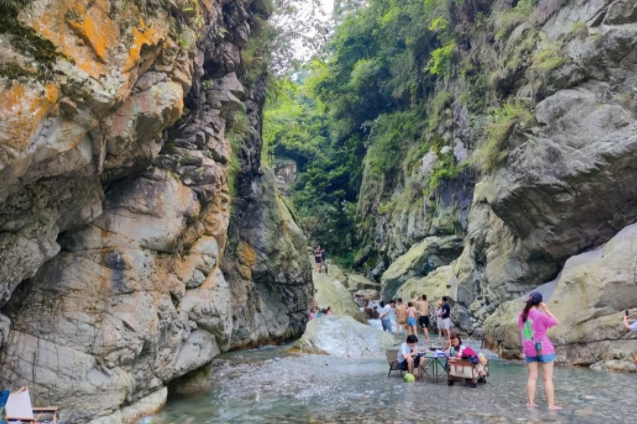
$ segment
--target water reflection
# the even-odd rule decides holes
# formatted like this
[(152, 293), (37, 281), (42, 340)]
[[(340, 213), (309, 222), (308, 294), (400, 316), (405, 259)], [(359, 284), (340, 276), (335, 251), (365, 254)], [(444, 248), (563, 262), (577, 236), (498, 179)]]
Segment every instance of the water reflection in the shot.
[(216, 360), (213, 387), (209, 393), (193, 397), (170, 400), (165, 410), (156, 419), (160, 424), (175, 423), (431, 423), (598, 423), (603, 422), (637, 423), (637, 407), (634, 375), (593, 372), (589, 370), (560, 367), (555, 370), (556, 397), (559, 404), (565, 406), (565, 411), (555, 413), (546, 411), (542, 383), (538, 385), (538, 409), (525, 408), (526, 369), (523, 364), (492, 364), (489, 383), (476, 389), (459, 386), (450, 387), (429, 382), (404, 383), (398, 374), (388, 379), (386, 361), (373, 359), (361, 360), (332, 358), (327, 356), (289, 354), (281, 347), (224, 355)]

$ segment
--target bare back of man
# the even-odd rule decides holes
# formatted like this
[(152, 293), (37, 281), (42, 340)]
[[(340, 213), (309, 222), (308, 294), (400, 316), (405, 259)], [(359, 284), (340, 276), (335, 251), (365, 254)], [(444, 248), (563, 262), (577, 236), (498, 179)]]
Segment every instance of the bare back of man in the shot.
[(400, 300), (395, 309), (396, 316), (397, 322), (397, 328), (396, 337), (398, 337), (401, 328), (401, 326), (404, 330), (405, 335), (407, 335), (407, 313), (406, 311), (407, 307)]
[(422, 328), (425, 335), (426, 341), (429, 342), (429, 335), (428, 331), (429, 323), (429, 303), (426, 299), (426, 296), (418, 298), (415, 302), (417, 304), (419, 313), (419, 323)]

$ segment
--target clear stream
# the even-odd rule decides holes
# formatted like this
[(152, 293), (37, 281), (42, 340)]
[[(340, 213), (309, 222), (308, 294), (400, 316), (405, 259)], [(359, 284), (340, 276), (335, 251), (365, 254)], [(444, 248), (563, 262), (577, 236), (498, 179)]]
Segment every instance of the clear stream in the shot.
[(452, 387), (427, 381), (404, 383), (397, 372), (387, 379), (388, 366), (385, 359), (361, 360), (336, 358), (322, 355), (290, 354), (287, 347), (271, 347), (222, 355), (215, 360), (214, 379), (212, 389), (204, 395), (169, 400), (167, 407), (154, 420), (155, 424), (249, 423), (517, 423), (637, 423), (637, 376), (558, 366), (555, 372), (556, 400), (566, 410), (558, 412), (547, 412), (542, 382), (538, 383), (537, 408), (525, 408), (526, 367), (520, 363), (491, 362), (491, 374), (487, 384), (474, 389), (457, 384)]

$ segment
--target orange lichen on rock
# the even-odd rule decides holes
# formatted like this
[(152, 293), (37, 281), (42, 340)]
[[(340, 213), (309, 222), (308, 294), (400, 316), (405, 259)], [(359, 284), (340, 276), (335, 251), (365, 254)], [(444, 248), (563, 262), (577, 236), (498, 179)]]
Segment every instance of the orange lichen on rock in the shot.
[[(75, 65), (94, 78), (99, 79), (101, 75), (109, 75), (114, 68), (125, 74), (139, 64), (143, 45), (158, 45), (167, 37), (168, 26), (160, 21), (153, 27), (146, 24), (139, 15), (139, 10), (133, 5), (113, 17), (110, 2), (106, 0), (94, 0), (88, 4), (79, 0), (69, 2), (51, 0), (32, 4), (29, 13), (21, 14), (19, 18), (23, 23), (33, 28), (37, 33), (51, 41), (63, 54), (75, 61)], [(128, 81), (130, 85), (134, 84), (136, 76), (132, 81)], [(134, 25), (130, 28), (131, 19)]]
[[(76, 3), (65, 15), (65, 20), (67, 24), (91, 49), (98, 60), (103, 63), (107, 63), (107, 43), (112, 41), (114, 33), (106, 30), (112, 30), (117, 28), (107, 28), (113, 26), (114, 22), (108, 20), (103, 17), (99, 6), (90, 10), (94, 13), (89, 14), (85, 7), (82, 3)], [(90, 14), (97, 15), (97, 22)]]
[(31, 27), (42, 36), (50, 41), (65, 55), (73, 59), (78, 67), (86, 72), (92, 77), (97, 79), (101, 74), (108, 74), (107, 63), (109, 59), (109, 50), (118, 44), (119, 32), (119, 25), (108, 16), (110, 4), (107, 0), (94, 0), (87, 9), (82, 1), (77, 0), (72, 2), (50, 1), (35, 4), (29, 14), (21, 14), (19, 18), (27, 25)]
[(12, 160), (11, 156), (15, 157), (29, 148), (42, 120), (56, 104), (60, 96), (60, 88), (54, 84), (49, 84), (43, 87), (39, 85), (25, 85), (15, 80), (9, 88), (0, 90), (0, 114), (3, 118), (0, 122), (0, 146), (2, 153), (0, 160), (0, 168), (4, 168)]
[(243, 241), (241, 241), (237, 247), (236, 255), (237, 261), (237, 269), (242, 277), (248, 281), (252, 280), (251, 279), (253, 266), (256, 264), (256, 251), (250, 245)]
[(156, 45), (164, 38), (165, 34), (160, 34), (154, 29), (146, 26), (141, 17), (139, 19), (139, 26), (132, 28), (132, 42), (129, 48), (129, 54), (123, 66), (124, 72), (128, 72), (136, 66), (138, 65), (141, 58), (141, 53), (143, 45)]

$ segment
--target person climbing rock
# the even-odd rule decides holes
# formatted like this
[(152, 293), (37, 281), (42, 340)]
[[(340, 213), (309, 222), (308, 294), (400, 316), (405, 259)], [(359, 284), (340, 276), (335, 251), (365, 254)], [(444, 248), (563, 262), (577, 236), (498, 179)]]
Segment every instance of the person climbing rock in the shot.
[(529, 372), (529, 376), (527, 384), (528, 402), (527, 407), (535, 407), (534, 399), (539, 371), (541, 365), (544, 382), (544, 386), (549, 410), (562, 410), (561, 406), (555, 406), (554, 401), (553, 369), (556, 357), (554, 347), (550, 340), (546, 335), (547, 330), (559, 324), (558, 320), (548, 309), (546, 305), (542, 302), (543, 298), (542, 294), (538, 292), (531, 292), (523, 310), (520, 314), (518, 323), (525, 357)]

